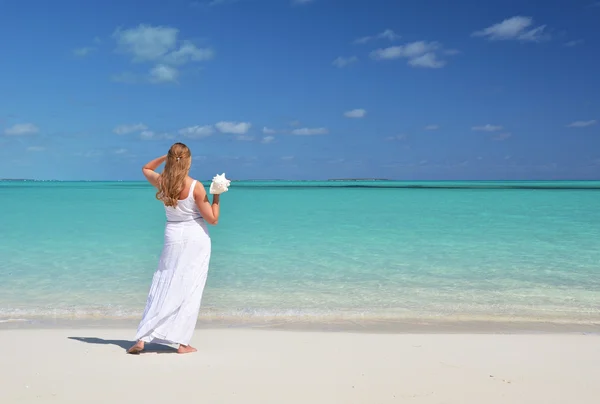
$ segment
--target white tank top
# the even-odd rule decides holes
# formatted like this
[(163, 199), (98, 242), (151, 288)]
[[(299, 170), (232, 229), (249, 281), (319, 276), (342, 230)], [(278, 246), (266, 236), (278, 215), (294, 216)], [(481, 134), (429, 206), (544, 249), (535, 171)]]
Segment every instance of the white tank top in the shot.
[(168, 222), (183, 222), (188, 221), (195, 220), (202, 217), (202, 216), (195, 202), (193, 194), (197, 180), (193, 180), (190, 189), (188, 196), (183, 200), (179, 200), (176, 207), (165, 206), (165, 211)]

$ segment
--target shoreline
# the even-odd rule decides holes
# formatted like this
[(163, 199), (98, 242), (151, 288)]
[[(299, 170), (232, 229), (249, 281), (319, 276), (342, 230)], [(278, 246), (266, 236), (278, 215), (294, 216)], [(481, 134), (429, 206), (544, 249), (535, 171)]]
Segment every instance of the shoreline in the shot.
[[(432, 319), (370, 320), (326, 320), (317, 321), (278, 319), (246, 319), (242, 321), (230, 319), (209, 320), (200, 318), (197, 323), (196, 330), (220, 330), (229, 329), (339, 333), (396, 334), (555, 334), (600, 334), (600, 322), (581, 323), (537, 321), (517, 321)], [(43, 319), (0, 319), (0, 333), (4, 330), (51, 330), (80, 329), (130, 329), (134, 333), (140, 319), (83, 319), (45, 318)]]

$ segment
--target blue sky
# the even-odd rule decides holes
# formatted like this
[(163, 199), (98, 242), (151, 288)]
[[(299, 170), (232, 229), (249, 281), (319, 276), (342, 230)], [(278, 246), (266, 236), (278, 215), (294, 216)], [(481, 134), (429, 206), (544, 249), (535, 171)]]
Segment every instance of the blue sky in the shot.
[(188, 143), (194, 156), (192, 175), (205, 179), (222, 172), (235, 179), (319, 179), (349, 177), (370, 177), (400, 179), (600, 179), (600, 2), (572, 0), (521, 1), (363, 0), (207, 0), (90, 1), (58, 0), (50, 3), (27, 0), (0, 0), (0, 67), (0, 178), (23, 178), (77, 180), (141, 179), (141, 166), (148, 160), (164, 153), (174, 141)]

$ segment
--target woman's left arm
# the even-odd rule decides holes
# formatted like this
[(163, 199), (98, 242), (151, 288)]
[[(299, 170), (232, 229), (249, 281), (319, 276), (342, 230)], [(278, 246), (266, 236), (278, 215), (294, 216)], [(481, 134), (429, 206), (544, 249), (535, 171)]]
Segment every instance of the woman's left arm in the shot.
[(143, 166), (142, 171), (144, 175), (149, 182), (156, 187), (158, 187), (158, 182), (160, 174), (155, 171), (166, 159), (168, 155), (164, 155), (153, 160), (147, 163)]

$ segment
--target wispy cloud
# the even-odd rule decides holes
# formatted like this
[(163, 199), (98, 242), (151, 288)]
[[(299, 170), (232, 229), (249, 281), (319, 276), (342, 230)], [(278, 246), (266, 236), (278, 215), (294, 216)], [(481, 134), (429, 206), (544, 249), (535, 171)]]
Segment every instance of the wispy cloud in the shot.
[(139, 135), (140, 139), (145, 140), (157, 140), (168, 139), (172, 139), (175, 137), (170, 133), (159, 133), (152, 131), (148, 130), (144, 130)]
[(142, 123), (139, 123), (135, 124), (128, 124), (120, 125), (114, 128), (113, 131), (115, 134), (122, 135), (143, 131), (147, 129), (148, 129), (147, 126)]
[(445, 55), (452, 56), (456, 55), (461, 54), (461, 51), (457, 49), (445, 49), (447, 50), (443, 50), (443, 52)]
[(277, 132), (273, 129), (267, 127), (263, 127), (262, 131), (264, 134), (271, 135), (276, 133)]
[(408, 139), (408, 136), (405, 134), (400, 134), (398, 135), (388, 136), (386, 139), (386, 140), (391, 141), (403, 141)]
[(4, 130), (4, 134), (8, 136), (17, 136), (30, 135), (39, 133), (39, 128), (35, 125), (31, 123), (25, 123), (23, 124), (16, 124)]
[(131, 55), (134, 62), (151, 61), (155, 61), (167, 56), (170, 51), (173, 51), (177, 44), (178, 29), (169, 27), (155, 26), (141, 24), (135, 28), (125, 29), (118, 29), (112, 34), (117, 43), (117, 51)]
[(396, 34), (393, 30), (389, 29), (387, 29), (382, 32), (376, 35), (366, 36), (359, 38), (354, 41), (355, 44), (365, 44), (373, 40), (380, 39), (386, 39), (392, 41), (393, 41), (397, 40), (401, 38), (401, 36)]
[(194, 139), (203, 138), (210, 136), (214, 133), (214, 129), (212, 125), (199, 126), (197, 125), (195, 126), (187, 127), (179, 130), (179, 134), (186, 137)]
[(549, 38), (549, 35), (545, 33), (546, 25), (542, 25), (532, 28), (533, 24), (533, 20), (531, 17), (523, 16), (516, 16), (506, 19), (501, 22), (490, 26), (482, 30), (473, 32), (472, 37), (483, 37), (491, 41), (506, 40), (515, 40), (525, 42), (539, 42)]
[(502, 130), (504, 128), (501, 126), (497, 125), (485, 124), (487, 125), (480, 126), (476, 126), (472, 127), (472, 130), (477, 131), (493, 132)]
[(114, 154), (120, 155), (125, 154), (129, 151), (128, 150), (124, 148), (114, 149)]
[(439, 50), (442, 46), (437, 42), (416, 41), (408, 44), (378, 49), (371, 52), (370, 57), (375, 60), (392, 60), (404, 58), (409, 60), (408, 64), (414, 67), (439, 68), (445, 66), (446, 62), (437, 58), (435, 51)]
[(292, 160), (296, 157), (292, 156), (283, 156), (279, 159), (286, 161)]
[(314, 2), (316, 0), (291, 0), (291, 3), (294, 5), (306, 5)]
[(410, 59), (408, 64), (414, 67), (435, 68), (441, 68), (445, 66), (446, 62), (442, 60), (437, 59), (436, 53), (430, 52), (423, 55)]
[(492, 137), (493, 140), (498, 141), (503, 141), (508, 139), (512, 137), (512, 134), (510, 133), (501, 133)]
[(179, 72), (176, 68), (162, 64), (161, 64), (152, 68), (149, 73), (149, 78), (151, 82), (156, 83), (177, 82), (178, 76), (179, 76)]
[(222, 121), (215, 124), (215, 128), (222, 133), (244, 135), (248, 132), (252, 125), (248, 122), (230, 122)]
[(595, 120), (590, 120), (586, 121), (576, 121), (569, 124), (568, 127), (576, 128), (580, 128), (592, 126), (596, 124), (598, 122)]
[(436, 42), (417, 41), (404, 45), (378, 49), (372, 52), (371, 53), (371, 57), (376, 60), (391, 60), (395, 59), (416, 57), (439, 49), (440, 45)]
[(567, 47), (575, 47), (584, 43), (584, 41), (583, 39), (579, 39), (577, 40), (573, 40), (565, 43), (564, 46)]
[(169, 53), (164, 57), (164, 62), (169, 64), (178, 65), (182, 65), (189, 62), (195, 61), (195, 62), (211, 60), (214, 56), (214, 51), (210, 48), (201, 49), (196, 47), (192, 42), (188, 41), (184, 41), (180, 48)]
[(295, 129), (291, 131), (291, 134), (296, 135), (302, 136), (323, 135), (328, 134), (329, 132), (326, 128), (322, 127), (318, 128), (303, 128)]
[(261, 143), (265, 144), (272, 143), (275, 139), (275, 137), (273, 136), (266, 136), (262, 138)]
[(366, 116), (366, 110), (362, 109), (353, 109), (355, 110), (346, 111), (344, 114), (345, 117), (350, 118), (362, 118)]
[(427, 130), (431, 130), (430, 131), (434, 130), (438, 130), (439, 129), (439, 125), (433, 124), (429, 125), (428, 125), (423, 129)]
[(355, 63), (359, 60), (357, 56), (353, 56), (349, 57), (339, 57), (335, 59), (332, 63), (333, 66), (340, 68), (342, 68)]

